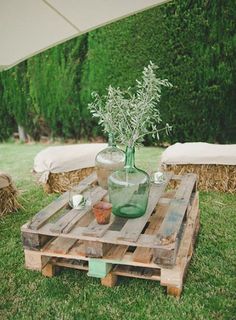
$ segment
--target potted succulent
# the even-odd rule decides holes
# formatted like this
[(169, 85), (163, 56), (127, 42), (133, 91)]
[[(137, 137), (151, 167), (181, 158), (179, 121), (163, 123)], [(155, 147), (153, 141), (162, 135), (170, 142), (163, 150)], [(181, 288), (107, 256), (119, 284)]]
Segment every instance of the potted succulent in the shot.
[[(172, 87), (171, 83), (166, 79), (161, 79), (156, 76), (157, 67), (154, 63), (150, 62), (148, 66), (144, 68), (141, 81), (136, 80), (137, 84), (136, 86), (137, 90), (134, 94), (130, 89), (123, 91), (118, 88), (109, 87), (108, 94), (105, 98), (106, 104), (111, 106), (111, 118), (114, 116), (115, 121), (111, 122), (111, 130), (115, 135), (117, 141), (126, 146), (126, 150), (125, 165), (123, 169), (113, 172), (109, 177), (108, 181), (109, 197), (112, 204), (114, 214), (120, 216), (130, 218), (135, 218), (144, 214), (146, 210), (148, 200), (150, 181), (148, 174), (142, 170), (135, 167), (135, 147), (141, 145), (144, 140), (145, 135), (150, 134), (158, 139), (160, 131), (164, 130), (168, 133), (171, 128), (167, 123), (161, 130), (159, 127), (160, 123), (162, 122), (158, 106), (160, 101), (162, 87)], [(97, 102), (102, 105), (104, 100), (100, 96), (96, 95)]]

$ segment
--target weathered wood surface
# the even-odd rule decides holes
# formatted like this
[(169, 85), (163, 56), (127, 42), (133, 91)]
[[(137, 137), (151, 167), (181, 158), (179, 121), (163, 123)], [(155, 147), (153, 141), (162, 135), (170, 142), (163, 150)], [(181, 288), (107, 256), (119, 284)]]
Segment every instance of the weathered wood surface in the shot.
[(50, 236), (46, 235), (42, 235), (34, 233), (26, 232), (22, 232), (21, 234), (23, 246), (26, 249), (36, 250), (36, 251), (41, 249), (51, 238)]
[[(55, 223), (53, 225), (50, 229), (52, 232), (59, 233), (67, 233), (71, 231), (78, 221), (82, 219), (91, 209), (91, 207), (90, 207), (79, 210), (75, 209), (70, 210), (67, 214), (62, 217)], [(107, 193), (108, 192), (100, 187), (96, 187), (96, 188), (91, 194), (91, 198), (92, 204), (90, 205), (93, 205), (102, 199)]]
[(134, 278), (145, 279), (157, 281), (161, 280), (160, 279), (160, 269), (152, 269), (142, 268), (138, 269), (134, 267), (130, 266), (118, 265), (112, 270), (111, 274), (118, 276), (122, 276)]
[(163, 267), (161, 274), (161, 285), (167, 286), (169, 293), (179, 297), (182, 291), (184, 278), (189, 263), (193, 253), (193, 249), (199, 229), (199, 213), (198, 194), (197, 192), (193, 204), (192, 209), (189, 214), (186, 224), (186, 228), (180, 241), (180, 244), (175, 264), (172, 268), (167, 268)]
[(96, 219), (93, 220), (86, 229), (83, 233), (83, 235), (87, 235), (93, 237), (99, 238), (103, 236), (110, 227), (112, 225), (114, 218), (114, 216), (112, 216), (110, 222), (107, 224), (102, 225), (97, 223)]
[(170, 243), (175, 241), (178, 234), (186, 212), (187, 208), (190, 203), (190, 198), (193, 192), (197, 179), (196, 175), (190, 174), (183, 177), (180, 185), (173, 199), (171, 200), (170, 205), (168, 210), (157, 234), (157, 242), (165, 244)]
[[(192, 174), (175, 177), (178, 181), (178, 185), (175, 190), (167, 188), (169, 180), (173, 181), (173, 176), (169, 174), (166, 183), (158, 186), (153, 184), (150, 194), (150, 199), (146, 214), (142, 217), (135, 219), (126, 219), (112, 216), (110, 223), (106, 225), (98, 225), (91, 211), (86, 209), (77, 211), (73, 209), (56, 219), (48, 221), (48, 216), (37, 215), (40, 221), (33, 219), (35, 229), (31, 229), (28, 225), (22, 226), (22, 234), (24, 247), (39, 251), (43, 245), (42, 237), (46, 236), (45, 239), (51, 239), (51, 246), (45, 251), (45, 255), (50, 255), (53, 251), (63, 257), (71, 254), (72, 259), (77, 256), (98, 257), (113, 261), (117, 256), (117, 260), (121, 260), (130, 263), (130, 259), (127, 253), (129, 246), (134, 247), (134, 251), (132, 254), (132, 264), (140, 266), (149, 264), (153, 268), (158, 265), (173, 265), (178, 251), (180, 233), (183, 222), (191, 208), (193, 204), (191, 202), (194, 194), (196, 182), (196, 176)], [(95, 187), (91, 202), (95, 203), (103, 198), (108, 192), (99, 187)], [(91, 183), (96, 182), (96, 177), (93, 175), (85, 179)], [(64, 243), (73, 243), (68, 252), (64, 248)], [(53, 236), (62, 239), (53, 243)], [(83, 181), (83, 188), (86, 188)], [(59, 241), (57, 246), (54, 245)]]
[(111, 260), (117, 260), (115, 261), (122, 260), (128, 248), (128, 246), (122, 245), (116, 246), (118, 245), (113, 245), (107, 253), (107, 254), (103, 256), (104, 259)]
[[(116, 284), (118, 276), (122, 276), (159, 281), (162, 285), (167, 287), (167, 293), (173, 295), (178, 298), (182, 292), (184, 279), (193, 251), (194, 245), (199, 228), (199, 202), (198, 193), (194, 193), (191, 203), (187, 208), (188, 212), (186, 216), (185, 227), (180, 235), (180, 243), (176, 260), (173, 266), (167, 267), (154, 262), (155, 257), (150, 260), (150, 248), (136, 248), (133, 252), (128, 245), (120, 245), (107, 243), (95, 242), (98, 247), (96, 254), (100, 250), (101, 254), (101, 258), (88, 258), (86, 255), (86, 246), (84, 241), (73, 238), (64, 238), (64, 235), (51, 240), (39, 251), (29, 250), (25, 249), (25, 266), (29, 269), (41, 271), (43, 275), (50, 277), (55, 275), (58, 267), (66, 267), (81, 270), (88, 270), (88, 275), (96, 277), (100, 277), (102, 285), (111, 287)], [(164, 220), (165, 212), (169, 206), (166, 201), (161, 201), (158, 205), (155, 211), (149, 220), (149, 224), (144, 233), (141, 237), (156, 237), (156, 231)], [(166, 193), (164, 199), (169, 198)], [(94, 242), (91, 249), (94, 250)], [(112, 233), (117, 231), (108, 231)]]
[[(162, 204), (158, 204), (155, 213), (151, 216), (149, 225), (145, 232), (145, 234), (152, 235), (156, 233), (160, 226), (165, 216), (166, 212), (168, 208), (167, 206)], [(145, 263), (149, 263), (153, 257), (153, 248), (151, 248), (137, 247), (134, 253), (134, 261), (144, 262)]]
[(109, 251), (112, 246), (112, 244), (108, 243), (104, 243), (93, 241), (84, 241), (85, 255), (88, 257), (98, 258), (102, 257)]
[[(186, 223), (182, 222), (181, 227), (175, 239), (170, 239), (166, 240), (169, 241), (174, 244), (173, 249), (171, 250), (165, 250), (165, 246), (162, 247), (164, 248), (154, 249), (154, 252), (153, 250), (154, 261), (158, 264), (169, 266), (170, 266), (174, 265), (178, 252), (180, 242), (180, 238), (182, 238), (182, 234), (180, 233), (183, 233), (184, 229), (186, 229)], [(194, 197), (193, 196), (191, 206), (189, 202), (189, 204), (187, 209), (186, 218), (192, 215), (192, 211), (197, 210), (198, 210), (198, 204), (199, 202), (198, 193), (193, 193)]]
[[(36, 214), (29, 224), (29, 229), (36, 230), (37, 230), (45, 224), (51, 217), (68, 204), (69, 195), (69, 191), (67, 191), (46, 207)], [(86, 184), (88, 185), (93, 183), (95, 182), (97, 178), (95, 173), (94, 173), (87, 177), (78, 184), (78, 191), (81, 192), (85, 190), (86, 188)]]
[(68, 252), (77, 241), (76, 239), (67, 239), (60, 237), (58, 237), (52, 241), (44, 248), (44, 252), (57, 253), (61, 254), (65, 254), (68, 253)]

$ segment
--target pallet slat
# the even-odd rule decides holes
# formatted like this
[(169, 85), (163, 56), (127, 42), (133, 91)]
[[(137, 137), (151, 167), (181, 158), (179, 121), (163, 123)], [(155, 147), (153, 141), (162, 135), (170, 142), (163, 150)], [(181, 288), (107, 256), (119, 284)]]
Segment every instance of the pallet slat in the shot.
[(48, 244), (48, 247), (47, 245), (45, 249), (44, 247), (44, 252), (55, 253), (64, 254), (68, 253), (68, 252), (70, 249), (77, 241), (76, 239), (65, 239), (61, 237), (57, 237), (57, 238)]
[[(63, 233), (67, 233), (72, 230), (76, 223), (84, 217), (91, 209), (92, 208), (87, 208), (80, 210), (74, 209), (70, 210), (66, 215), (62, 217), (55, 223), (53, 225), (50, 229), (53, 232)], [(96, 187), (96, 188), (92, 193), (92, 197), (91, 195), (92, 201), (92, 205), (99, 201), (106, 195), (107, 191), (103, 189), (100, 187)]]
[[(67, 205), (69, 197), (69, 191), (68, 191), (62, 195), (55, 200), (55, 201), (51, 203), (37, 214), (34, 217), (31, 221), (28, 227), (33, 230), (37, 230), (41, 227), (56, 213), (61, 209)], [(85, 184), (90, 184), (94, 183), (97, 179), (96, 174), (94, 173), (87, 177), (78, 184), (78, 188), (80, 187), (82, 188), (78, 190), (81, 192), (86, 189)]]
[(96, 220), (93, 220), (86, 229), (83, 233), (83, 235), (85, 235), (98, 238), (102, 237), (110, 227), (112, 224), (114, 219), (114, 215), (113, 217), (112, 215), (111, 220), (108, 224), (101, 225), (103, 224), (98, 224)]
[[(151, 217), (149, 226), (148, 227), (145, 232), (145, 234), (152, 235), (156, 233), (160, 226), (163, 220), (167, 210), (167, 206), (159, 204), (158, 205), (156, 211), (152, 217)], [(137, 247), (137, 248), (134, 253), (133, 258), (134, 261), (144, 262), (145, 263), (149, 263), (151, 260), (153, 256), (153, 249), (151, 248)]]
[(109, 260), (121, 260), (124, 256), (128, 248), (128, 246), (122, 245), (116, 246), (118, 245), (113, 245), (106, 255), (102, 258)]
[(188, 175), (183, 178), (174, 198), (171, 200), (169, 208), (166, 214), (162, 224), (157, 234), (157, 241), (164, 243), (169, 243), (174, 242), (179, 232), (186, 210), (189, 204), (190, 198), (194, 187), (196, 183), (196, 175)]

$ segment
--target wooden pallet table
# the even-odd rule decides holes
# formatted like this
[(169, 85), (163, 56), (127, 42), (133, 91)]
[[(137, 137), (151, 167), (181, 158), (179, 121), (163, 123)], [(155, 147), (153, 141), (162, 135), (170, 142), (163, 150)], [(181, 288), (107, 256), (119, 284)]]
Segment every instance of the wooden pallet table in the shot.
[[(148, 279), (158, 281), (167, 288), (168, 293), (179, 297), (182, 291), (184, 275), (192, 255), (195, 241), (199, 228), (199, 200), (196, 188), (196, 175), (188, 174), (181, 176), (176, 176), (169, 174), (165, 183), (160, 185), (152, 184), (150, 192), (148, 206), (144, 216), (134, 219), (126, 219), (112, 216), (110, 223), (106, 225), (98, 225), (89, 207), (82, 210), (70, 209), (68, 205), (69, 196), (67, 192), (36, 214), (31, 221), (22, 226), (21, 230), (25, 256), (25, 268), (41, 271), (45, 276), (53, 276), (58, 268), (65, 267), (88, 271), (88, 275), (100, 278), (103, 285), (110, 286), (115, 285), (118, 276), (123, 276)], [(96, 175), (92, 174), (79, 185), (82, 193), (86, 184), (92, 185), (92, 204), (107, 198), (107, 191), (96, 185)]]

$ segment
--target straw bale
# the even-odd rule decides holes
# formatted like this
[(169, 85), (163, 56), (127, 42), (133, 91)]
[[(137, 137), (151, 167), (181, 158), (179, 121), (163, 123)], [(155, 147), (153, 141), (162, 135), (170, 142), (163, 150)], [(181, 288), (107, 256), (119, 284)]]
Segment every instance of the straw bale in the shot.
[(234, 193), (236, 192), (236, 165), (223, 165), (207, 164), (209, 165), (204, 164), (200, 165), (192, 164), (188, 164), (184, 165), (182, 164), (180, 165), (164, 165), (164, 169), (167, 171), (171, 171), (179, 175), (187, 173), (194, 173), (198, 175), (198, 189), (205, 191), (216, 191)]
[(94, 167), (89, 167), (91, 168), (83, 168), (83, 169), (66, 172), (60, 173), (50, 173), (48, 179), (47, 183), (43, 185), (44, 189), (45, 192), (50, 193), (54, 193), (52, 192), (58, 193), (62, 193), (66, 191), (73, 185), (80, 182), (82, 180), (89, 175), (94, 171)]
[(18, 201), (17, 198), (18, 192), (14, 185), (11, 182), (8, 186), (1, 188), (0, 189), (0, 217), (8, 213), (10, 213), (18, 210), (21, 206)]

